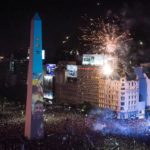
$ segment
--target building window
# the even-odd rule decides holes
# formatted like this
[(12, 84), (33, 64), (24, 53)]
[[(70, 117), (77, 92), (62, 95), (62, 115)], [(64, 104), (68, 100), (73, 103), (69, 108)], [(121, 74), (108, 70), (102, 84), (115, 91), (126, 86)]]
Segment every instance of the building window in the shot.
[(123, 86), (126, 84), (122, 83), (122, 87)]
[(125, 100), (125, 96), (124, 98), (122, 95), (121, 100)]
[(124, 106), (126, 104), (123, 102), (121, 102), (121, 106)]
[(121, 110), (124, 110), (124, 107), (121, 107)]
[(121, 90), (125, 90), (125, 88), (121, 88)]
[(121, 95), (125, 95), (125, 92), (121, 92)]

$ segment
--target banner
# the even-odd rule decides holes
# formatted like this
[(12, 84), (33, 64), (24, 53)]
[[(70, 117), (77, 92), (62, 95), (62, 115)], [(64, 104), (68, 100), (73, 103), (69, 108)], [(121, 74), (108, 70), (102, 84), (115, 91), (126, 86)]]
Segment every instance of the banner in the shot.
[(38, 74), (33, 74), (32, 85), (32, 109), (31, 126), (31, 137), (36, 138), (34, 137), (39, 138), (43, 137), (44, 130), (43, 121), (43, 77), (42, 73)]

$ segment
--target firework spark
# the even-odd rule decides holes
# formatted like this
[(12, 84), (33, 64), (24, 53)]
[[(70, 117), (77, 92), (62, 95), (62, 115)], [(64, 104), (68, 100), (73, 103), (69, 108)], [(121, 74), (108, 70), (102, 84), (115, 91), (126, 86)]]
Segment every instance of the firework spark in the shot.
[(115, 24), (114, 23), (110, 24), (111, 23), (105, 23), (99, 19), (93, 20), (95, 19), (90, 19), (90, 24), (88, 27), (84, 28), (81, 29), (83, 33), (82, 39), (85, 43), (84, 47), (85, 46), (89, 46), (93, 48), (92, 52), (95, 53), (101, 53), (113, 55), (117, 55), (119, 57), (123, 55), (124, 56), (127, 54), (128, 50), (128, 42), (131, 41), (130, 34), (127, 32), (122, 32), (120, 28)]

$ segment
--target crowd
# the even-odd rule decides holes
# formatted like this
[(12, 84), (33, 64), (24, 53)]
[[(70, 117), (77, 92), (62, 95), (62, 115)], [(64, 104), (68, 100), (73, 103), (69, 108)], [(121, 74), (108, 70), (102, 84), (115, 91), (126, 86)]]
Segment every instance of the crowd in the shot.
[(24, 114), (23, 110), (17, 110), (12, 112), (7, 110), (6, 112), (0, 113), (0, 150), (49, 150), (47, 149), (54, 150), (108, 150), (112, 149), (125, 150), (132, 150), (134, 149), (139, 150), (143, 149), (144, 150), (148, 150), (149, 145), (144, 142), (142, 142), (138, 139), (121, 136), (117, 136), (108, 134), (104, 135), (97, 131), (93, 131), (92, 127), (96, 119), (94, 116), (89, 115), (85, 113), (81, 113), (80, 109), (74, 108), (70, 106), (65, 107), (60, 105), (49, 105), (45, 110), (44, 114), (44, 118), (45, 122), (44, 123), (45, 135), (43, 139), (39, 140), (29, 140), (24, 137)]

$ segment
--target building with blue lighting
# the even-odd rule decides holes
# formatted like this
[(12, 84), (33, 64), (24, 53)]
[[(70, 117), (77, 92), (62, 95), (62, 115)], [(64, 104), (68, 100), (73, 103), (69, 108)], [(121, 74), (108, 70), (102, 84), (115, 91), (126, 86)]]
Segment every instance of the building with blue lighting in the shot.
[[(120, 79), (121, 88), (120, 89), (120, 112), (118, 114), (118, 118), (123, 119), (134, 118), (132, 119), (137, 118), (144, 118), (145, 114), (143, 111), (144, 110), (139, 107), (139, 81), (136, 77), (134, 73), (134, 75), (128, 75), (127, 74), (123, 75)], [(142, 114), (138, 113), (141, 112), (142, 112)]]

